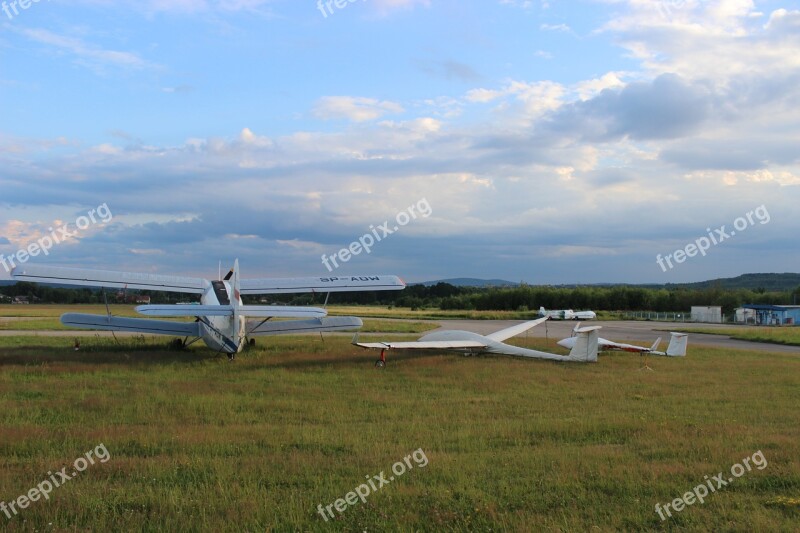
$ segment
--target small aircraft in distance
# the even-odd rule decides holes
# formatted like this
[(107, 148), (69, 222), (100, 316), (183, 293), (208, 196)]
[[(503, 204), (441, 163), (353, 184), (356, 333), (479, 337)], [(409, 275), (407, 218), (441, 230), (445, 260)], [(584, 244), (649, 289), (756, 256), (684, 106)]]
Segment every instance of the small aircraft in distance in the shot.
[[(648, 354), (664, 356), (679, 357), (685, 356), (688, 343), (688, 334), (683, 333), (671, 332), (671, 337), (666, 352), (656, 351), (661, 341), (659, 336), (650, 348), (622, 343), (618, 343), (601, 338), (598, 338), (599, 351), (616, 350), (644, 354)], [(562, 340), (556, 343), (563, 347), (569, 349), (580, 341), (574, 336)], [(580, 324), (577, 324), (574, 332), (580, 331)]]
[[(184, 337), (182, 347), (202, 339), (211, 350), (227, 353), (230, 359), (242, 350), (247, 341), (254, 343), (252, 337), (279, 334), (349, 330), (360, 328), (363, 324), (359, 317), (328, 317), (325, 309), (313, 307), (271, 306), (244, 305), (241, 295), (301, 293), (400, 290), (406, 286), (397, 276), (350, 276), (303, 278), (240, 279), (238, 259), (224, 280), (212, 281), (201, 278), (55, 267), (43, 265), (26, 265), (15, 268), (11, 274), (13, 279), (29, 282), (109, 288), (126, 288), (200, 295), (201, 304), (149, 305), (137, 306), (136, 311), (142, 315), (162, 317), (195, 317), (194, 322), (182, 322), (85, 314), (68, 313), (61, 316), (61, 323), (70, 327), (96, 330), (133, 332)], [(271, 318), (304, 318), (300, 320), (268, 322)]]
[(576, 312), (570, 309), (564, 310), (553, 310), (547, 311), (542, 305), (539, 310), (539, 317), (548, 317), (554, 320), (592, 320), (596, 319), (596, 313), (593, 311), (578, 311)]
[(549, 319), (545, 317), (522, 323), (484, 336), (473, 332), (457, 330), (436, 331), (421, 337), (418, 341), (365, 343), (358, 342), (358, 334), (353, 339), (352, 344), (364, 348), (381, 350), (380, 359), (376, 361), (376, 368), (383, 368), (386, 362), (385, 353), (391, 349), (434, 350), (454, 351), (466, 355), (485, 354), (495, 354), (570, 362), (596, 362), (598, 347), (597, 343), (599, 326), (586, 327), (577, 329), (575, 340), (568, 355), (564, 356), (511, 345), (502, 342)]

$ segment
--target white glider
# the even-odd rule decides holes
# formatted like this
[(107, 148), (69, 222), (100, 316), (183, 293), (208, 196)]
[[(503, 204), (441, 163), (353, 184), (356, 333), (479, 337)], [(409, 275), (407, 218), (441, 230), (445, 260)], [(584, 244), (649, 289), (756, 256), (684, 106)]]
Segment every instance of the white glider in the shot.
[(581, 328), (577, 331), (574, 344), (569, 355), (565, 356), (514, 346), (501, 342), (546, 321), (548, 316), (507, 328), (485, 336), (468, 331), (454, 330), (437, 331), (421, 337), (418, 341), (365, 343), (358, 342), (357, 335), (353, 340), (353, 344), (363, 348), (382, 350), (380, 358), (376, 363), (376, 367), (383, 368), (386, 361), (385, 356), (386, 350), (397, 349), (436, 350), (454, 351), (467, 355), (488, 353), (559, 361), (580, 362), (597, 362), (597, 342), (599, 326)]
[(539, 317), (547, 317), (554, 320), (592, 320), (596, 319), (596, 313), (590, 310), (584, 311), (574, 311), (570, 309), (562, 310), (546, 310), (542, 305), (539, 310)]
[[(161, 317), (195, 317), (195, 322), (178, 322), (159, 320), (70, 313), (62, 315), (61, 322), (66, 326), (93, 330), (122, 331), (185, 337), (184, 346), (188, 339), (203, 340), (209, 348), (228, 354), (230, 358), (243, 349), (246, 340), (250, 337), (291, 333), (351, 330), (360, 328), (364, 323), (357, 317), (327, 317), (326, 309), (311, 307), (270, 306), (252, 306), (243, 304), (241, 295), (266, 294), (401, 290), (406, 286), (397, 276), (349, 276), (306, 278), (240, 279), (238, 259), (224, 280), (212, 281), (200, 278), (54, 267), (43, 265), (26, 265), (15, 268), (10, 275), (18, 281), (91, 287), (140, 289), (157, 291), (200, 294), (201, 304), (145, 305), (135, 308), (141, 315)], [(271, 318), (300, 318), (305, 320), (293, 320), (267, 323)], [(248, 317), (260, 320), (247, 321)]]
[[(618, 343), (601, 338), (598, 338), (599, 351), (616, 350), (643, 354), (645, 353), (655, 355), (677, 357), (685, 356), (688, 343), (688, 334), (683, 333), (671, 332), (671, 337), (666, 352), (656, 351), (661, 341), (661, 337), (657, 338), (653, 345), (649, 348), (640, 346), (622, 343)], [(557, 342), (560, 346), (569, 349), (578, 342), (577, 337), (570, 337)], [(580, 324), (578, 324), (574, 331), (578, 331)]]

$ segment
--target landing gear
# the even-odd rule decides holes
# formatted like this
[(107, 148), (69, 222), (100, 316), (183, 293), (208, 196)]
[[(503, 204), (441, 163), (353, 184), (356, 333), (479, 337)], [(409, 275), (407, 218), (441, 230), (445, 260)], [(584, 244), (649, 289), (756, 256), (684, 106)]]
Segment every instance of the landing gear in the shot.
[(228, 356), (229, 362), (233, 362), (235, 359), (235, 353), (229, 353)]
[(385, 353), (386, 349), (382, 349), (381, 352), (380, 357), (381, 358), (376, 361), (375, 365), (376, 369), (381, 369), (385, 368), (386, 364)]
[(185, 348), (185, 344), (183, 340), (179, 338), (177, 338), (172, 341), (168, 347), (172, 350), (181, 350)]
[(248, 345), (250, 348), (254, 348), (256, 345), (256, 339), (252, 338), (248, 340)]

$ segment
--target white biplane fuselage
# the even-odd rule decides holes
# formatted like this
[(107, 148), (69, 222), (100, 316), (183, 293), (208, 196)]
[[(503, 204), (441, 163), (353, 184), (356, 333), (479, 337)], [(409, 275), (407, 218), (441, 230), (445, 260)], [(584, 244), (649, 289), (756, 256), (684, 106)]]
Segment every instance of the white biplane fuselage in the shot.
[[(43, 265), (28, 265), (13, 269), (12, 276), (16, 280), (43, 283), (124, 289), (135, 289), (195, 294), (200, 297), (200, 304), (150, 305), (137, 306), (136, 311), (144, 316), (195, 318), (193, 322), (172, 321), (72, 313), (63, 314), (60, 321), (66, 326), (86, 329), (172, 335), (185, 338), (183, 345), (190, 339), (202, 340), (210, 349), (232, 355), (240, 352), (252, 337), (293, 333), (351, 330), (360, 328), (364, 323), (357, 317), (327, 317), (327, 311), (323, 308), (299, 306), (245, 305), (241, 295), (309, 293), (402, 290), (406, 284), (396, 276), (372, 276), (240, 279), (238, 260), (224, 280), (210, 281), (202, 278), (54, 267)], [(274, 318), (293, 318), (302, 320), (270, 321)]]
[[(201, 337), (203, 341), (210, 349), (227, 353), (239, 353), (245, 345), (235, 340), (245, 338), (246, 332), (246, 316), (240, 316), (236, 317), (232, 316), (212, 316), (199, 319), (201, 327)], [(218, 306), (226, 306), (231, 305), (231, 298), (233, 294), (233, 290), (229, 281), (212, 281), (210, 287), (201, 295), (201, 305)], [(238, 296), (238, 307), (243, 305), (240, 294)]]

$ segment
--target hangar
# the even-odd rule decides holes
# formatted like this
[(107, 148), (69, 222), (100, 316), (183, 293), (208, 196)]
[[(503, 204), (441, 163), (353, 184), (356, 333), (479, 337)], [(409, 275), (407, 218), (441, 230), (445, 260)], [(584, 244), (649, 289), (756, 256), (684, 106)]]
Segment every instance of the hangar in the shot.
[(755, 324), (762, 325), (795, 325), (800, 324), (800, 305), (773, 305), (751, 304), (747, 304), (742, 306), (744, 310), (752, 310), (755, 314)]

